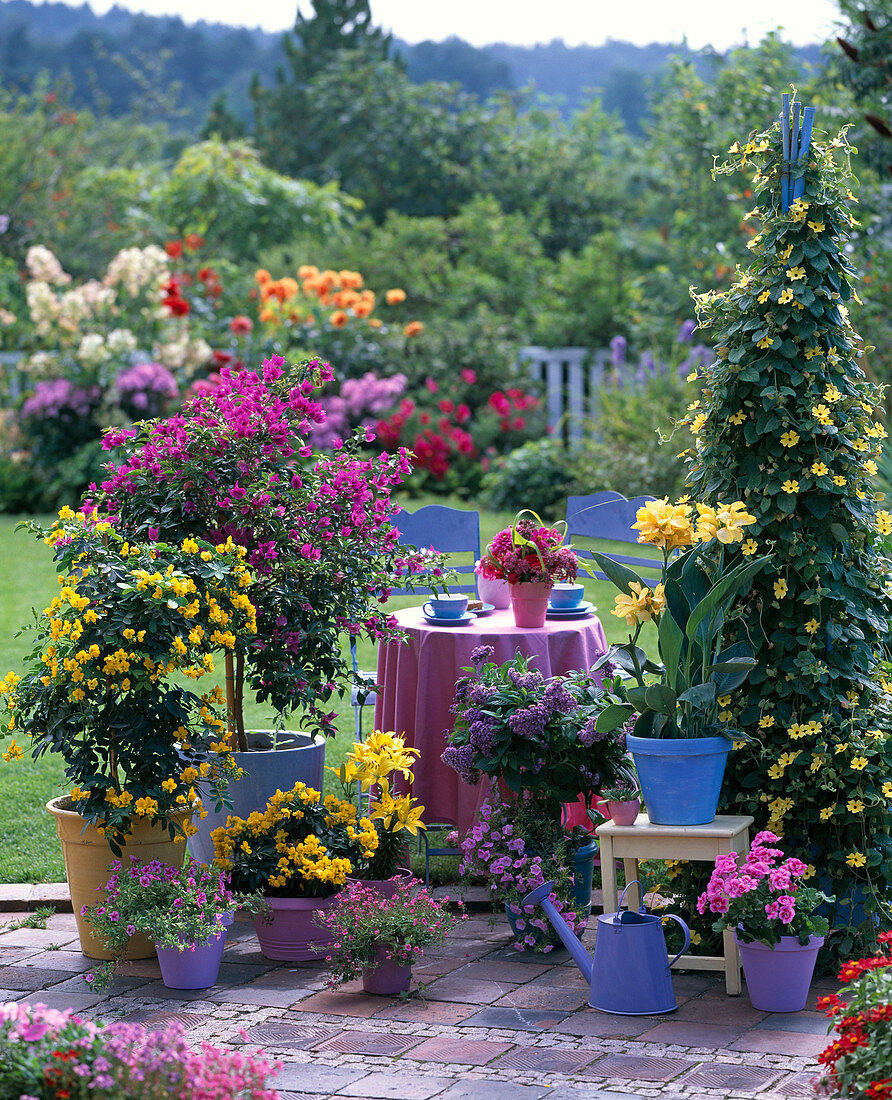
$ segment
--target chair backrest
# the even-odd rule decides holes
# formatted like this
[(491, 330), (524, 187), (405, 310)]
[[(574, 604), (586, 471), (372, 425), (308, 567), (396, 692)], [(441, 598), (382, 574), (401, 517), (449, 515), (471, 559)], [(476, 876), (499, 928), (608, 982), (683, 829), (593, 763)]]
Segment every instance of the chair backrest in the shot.
[[(613, 542), (637, 544), (637, 534), (632, 528), (638, 509), (655, 497), (643, 496), (629, 500), (616, 491), (606, 490), (587, 496), (570, 496), (566, 504), (567, 540), (572, 542), (578, 557), (591, 560), (591, 552), (579, 543), (580, 538), (595, 539), (600, 543)], [(623, 555), (615, 552), (609, 547), (597, 547), (615, 560), (634, 569), (648, 585), (655, 586), (659, 581), (662, 558)], [(592, 574), (600, 579), (608, 579), (602, 571), (598, 570)]]
[[(450, 555), (449, 566), (460, 574), (461, 583), (448, 585), (451, 592), (476, 593), (475, 563), (480, 558), (480, 521), (479, 512), (436, 505), (428, 505), (411, 514), (403, 508), (394, 518), (393, 524), (400, 531), (398, 543), (423, 549), (430, 548)], [(392, 595), (404, 594), (411, 590), (406, 588), (392, 589)], [(470, 560), (453, 560), (456, 554), (470, 555)]]

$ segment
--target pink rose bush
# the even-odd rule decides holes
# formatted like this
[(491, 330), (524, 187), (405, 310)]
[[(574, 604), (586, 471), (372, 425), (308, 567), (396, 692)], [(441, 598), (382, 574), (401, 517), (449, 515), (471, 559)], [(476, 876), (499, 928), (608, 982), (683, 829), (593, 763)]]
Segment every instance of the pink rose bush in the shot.
[(771, 945), (778, 943), (782, 936), (797, 936), (804, 945), (811, 935), (826, 934), (828, 921), (815, 913), (820, 905), (833, 900), (816, 889), (803, 886), (803, 881), (809, 874), (809, 867), (798, 858), (790, 857), (780, 862), (784, 850), (774, 846), (780, 838), (771, 831), (757, 833), (742, 865), (737, 852), (716, 856), (714, 869), (705, 892), (697, 900), (697, 910), (701, 915), (708, 911), (719, 916), (712, 926), (715, 932), (734, 929), (742, 943), (759, 942)]

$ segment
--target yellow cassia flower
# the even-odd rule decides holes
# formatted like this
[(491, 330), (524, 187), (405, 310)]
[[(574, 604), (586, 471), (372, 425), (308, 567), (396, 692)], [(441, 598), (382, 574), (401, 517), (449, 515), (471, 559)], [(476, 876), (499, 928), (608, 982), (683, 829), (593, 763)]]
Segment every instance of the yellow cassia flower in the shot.
[(636, 512), (636, 521), (631, 527), (639, 531), (638, 543), (654, 545), (667, 551), (671, 551), (686, 546), (692, 545), (694, 541), (694, 531), (691, 521), (689, 508), (682, 504), (670, 504), (667, 498), (646, 503)]
[(630, 594), (621, 593), (615, 597), (615, 606), (610, 613), (619, 618), (625, 618), (627, 625), (631, 628), (641, 623), (649, 621), (655, 614), (659, 614), (665, 607), (665, 598), (662, 585), (658, 585), (652, 592), (648, 586), (639, 582), (629, 582)]

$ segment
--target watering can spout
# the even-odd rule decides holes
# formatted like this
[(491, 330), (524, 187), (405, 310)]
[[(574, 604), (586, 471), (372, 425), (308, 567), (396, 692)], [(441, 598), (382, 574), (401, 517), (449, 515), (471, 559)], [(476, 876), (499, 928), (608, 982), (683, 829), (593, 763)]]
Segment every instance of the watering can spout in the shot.
[(555, 883), (551, 881), (543, 884), (535, 889), (522, 899), (520, 904), (525, 907), (540, 905), (547, 917), (579, 968), (588, 984), (592, 982), (593, 959), (582, 945), (580, 941), (570, 929), (566, 922), (550, 900)]

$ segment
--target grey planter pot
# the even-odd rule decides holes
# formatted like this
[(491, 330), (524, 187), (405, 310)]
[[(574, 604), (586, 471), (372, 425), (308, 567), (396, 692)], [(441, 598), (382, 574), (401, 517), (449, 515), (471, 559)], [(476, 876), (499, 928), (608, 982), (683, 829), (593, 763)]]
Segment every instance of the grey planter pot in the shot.
[(278, 735), (276, 749), (271, 748), (272, 731), (261, 731), (247, 735), (250, 751), (233, 753), (235, 761), (247, 774), (229, 786), (229, 793), (233, 803), (232, 809), (215, 812), (212, 801), (204, 800), (207, 816), (196, 822), (199, 831), (189, 840), (189, 851), (197, 861), (210, 864), (214, 857), (214, 846), (210, 836), (213, 830), (226, 824), (229, 814), (246, 819), (252, 811), (263, 812), (270, 797), (278, 790), (287, 791), (300, 781), (317, 790), (322, 791), (325, 743), (321, 737), (315, 740), (309, 734), (285, 731)]

